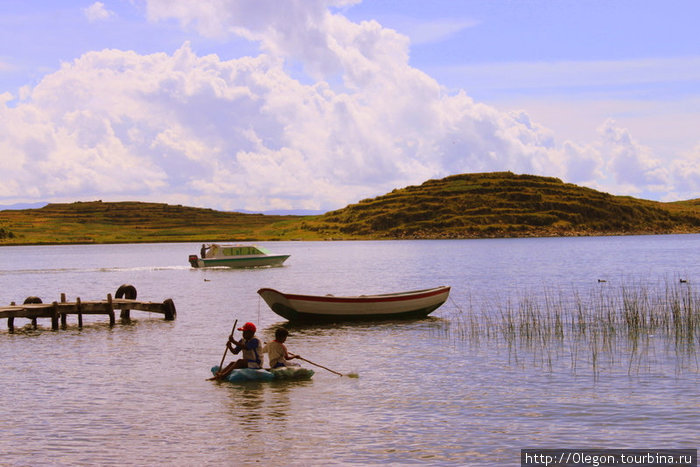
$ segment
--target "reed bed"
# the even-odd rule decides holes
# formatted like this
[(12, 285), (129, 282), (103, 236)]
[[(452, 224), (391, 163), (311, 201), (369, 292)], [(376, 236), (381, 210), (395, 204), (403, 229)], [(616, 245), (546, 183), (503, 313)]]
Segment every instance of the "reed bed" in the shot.
[(645, 370), (654, 371), (672, 364), (676, 371), (690, 370), (698, 371), (699, 366), (696, 352), (700, 345), (700, 293), (687, 282), (666, 280), (653, 286), (647, 283), (618, 284), (602, 283), (583, 294), (578, 291), (562, 291), (546, 290), (540, 294), (527, 293), (518, 298), (474, 304), (470, 299), (464, 308), (456, 304), (448, 326), (445, 330), (453, 339), (479, 345), (486, 342), (504, 345), (513, 361), (520, 363), (527, 360), (551, 369), (565, 361), (575, 372), (583, 367), (588, 368), (597, 376), (604, 368), (612, 369), (624, 364), (629, 373)]

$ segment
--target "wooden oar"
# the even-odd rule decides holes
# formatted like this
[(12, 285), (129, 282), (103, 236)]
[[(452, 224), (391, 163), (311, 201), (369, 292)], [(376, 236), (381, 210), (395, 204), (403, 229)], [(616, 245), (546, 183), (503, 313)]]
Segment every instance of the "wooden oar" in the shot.
[(345, 375), (341, 373), (328, 368), (319, 364), (313, 362), (304, 358), (303, 358), (299, 356), (295, 357), (313, 365), (324, 369), (340, 376), (357, 377), (356, 373), (352, 373)]
[[(228, 349), (228, 339), (225, 348), (222, 358), (219, 366), (219, 370), (220, 372), (223, 368), (223, 364), (225, 360)], [(237, 319), (236, 319), (232, 328), (229, 338), (230, 339), (233, 335), (235, 331), (237, 324)], [(214, 377), (207, 379), (209, 380), (213, 380), (218, 379), (215, 375)]]

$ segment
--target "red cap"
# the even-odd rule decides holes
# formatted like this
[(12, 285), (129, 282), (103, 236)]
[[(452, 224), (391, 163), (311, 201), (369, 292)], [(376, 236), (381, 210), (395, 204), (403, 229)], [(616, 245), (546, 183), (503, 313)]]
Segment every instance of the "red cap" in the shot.
[(240, 328), (237, 329), (240, 331), (249, 331), (256, 332), (256, 327), (253, 323), (249, 322), (247, 322)]

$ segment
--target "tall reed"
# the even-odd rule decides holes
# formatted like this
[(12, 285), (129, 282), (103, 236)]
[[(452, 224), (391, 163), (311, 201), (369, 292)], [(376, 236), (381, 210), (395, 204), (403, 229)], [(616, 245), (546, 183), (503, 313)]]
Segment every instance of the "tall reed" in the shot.
[(652, 360), (658, 360), (657, 352), (665, 350), (680, 368), (691, 364), (698, 368), (696, 351), (700, 345), (700, 294), (689, 282), (665, 280), (658, 284), (641, 283), (621, 284), (601, 283), (582, 294), (578, 291), (546, 290), (539, 294), (527, 293), (517, 298), (476, 304), (469, 300), (465, 308), (454, 303), (456, 312), (450, 318), (449, 334), (455, 339), (476, 344), (483, 342), (503, 342), (514, 360), (522, 362), (521, 352), (528, 351), (541, 365), (553, 368), (552, 359), (570, 361), (570, 366), (575, 372), (584, 362), (597, 376), (603, 367), (608, 367), (625, 362), (629, 373), (635, 372), (651, 365)]

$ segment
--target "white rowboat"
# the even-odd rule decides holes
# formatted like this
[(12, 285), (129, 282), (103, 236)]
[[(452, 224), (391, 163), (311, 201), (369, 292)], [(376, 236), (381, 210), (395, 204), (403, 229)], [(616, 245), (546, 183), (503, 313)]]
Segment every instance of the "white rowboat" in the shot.
[(450, 286), (441, 286), (436, 288), (376, 295), (346, 296), (335, 296), (331, 295), (321, 296), (290, 294), (283, 293), (270, 288), (261, 288), (258, 293), (275, 313), (291, 321), (316, 322), (355, 320), (376, 320), (418, 318), (423, 318), (439, 307), (448, 299)]

